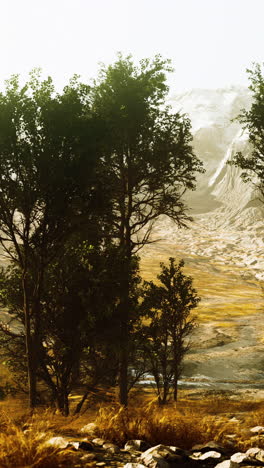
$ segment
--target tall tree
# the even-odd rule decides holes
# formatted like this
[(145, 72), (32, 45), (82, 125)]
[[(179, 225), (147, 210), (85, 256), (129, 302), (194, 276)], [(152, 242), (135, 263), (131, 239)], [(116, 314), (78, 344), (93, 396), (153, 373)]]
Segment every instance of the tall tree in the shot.
[[(76, 227), (80, 198), (89, 206), (92, 195), (91, 182), (95, 158), (93, 131), (89, 111), (88, 98), (89, 88), (79, 83), (76, 76), (60, 95), (55, 92), (51, 78), (41, 81), (39, 70), (31, 73), (30, 80), (22, 88), (19, 84), (18, 76), (14, 76), (7, 82), (5, 91), (0, 96), (0, 242), (8, 258), (20, 268), (24, 307), (24, 321), (29, 389), (29, 404), (32, 409), (36, 404), (36, 372), (41, 336), (41, 301), (45, 271), (50, 261), (58, 255), (67, 237)], [(34, 278), (34, 288), (30, 284), (30, 278)]]
[(161, 285), (157, 285), (152, 282), (145, 282), (143, 301), (141, 307), (146, 315), (149, 319), (149, 324), (143, 327), (145, 336), (144, 349), (149, 361), (149, 370), (153, 375), (155, 380), (159, 402), (161, 404), (165, 404), (172, 387), (173, 389), (173, 397), (176, 402), (177, 398), (178, 382), (182, 369), (182, 363), (185, 355), (189, 348), (190, 343), (189, 338), (197, 324), (196, 319), (192, 312), (198, 306), (200, 299), (193, 285), (193, 279), (183, 273), (184, 263), (182, 259), (177, 265), (174, 258), (170, 258), (168, 267), (161, 262), (161, 272), (157, 277)]
[(239, 152), (231, 163), (239, 167), (243, 170), (242, 177), (245, 182), (253, 181), (262, 196), (264, 202), (264, 81), (263, 64), (254, 64), (253, 68), (246, 71), (249, 75), (250, 84), (249, 88), (252, 93), (253, 101), (251, 107), (248, 111), (244, 109), (237, 118), (242, 125), (243, 129), (247, 130), (252, 148), (251, 154), (246, 156)]
[(164, 103), (168, 88), (166, 84), (166, 73), (171, 70), (169, 62), (156, 55), (154, 60), (142, 60), (137, 68), (130, 57), (125, 58), (119, 56), (117, 62), (107, 68), (103, 66), (92, 93), (92, 108), (96, 118), (102, 123), (101, 160), (100, 174), (104, 179), (105, 194), (111, 203), (111, 221), (113, 228), (112, 235), (119, 247), (120, 263), (120, 288), (119, 292), (120, 330), (120, 375), (119, 380), (120, 402), (126, 406), (128, 384), (127, 377), (129, 338), (131, 319), (131, 289), (133, 256), (145, 245), (151, 241), (150, 237), (155, 221), (162, 215), (167, 215), (180, 226), (185, 226), (188, 219), (183, 198), (186, 189), (195, 189), (195, 177), (197, 172), (202, 172), (202, 162), (194, 155), (191, 145), (191, 125), (189, 119), (178, 113), (173, 113)]

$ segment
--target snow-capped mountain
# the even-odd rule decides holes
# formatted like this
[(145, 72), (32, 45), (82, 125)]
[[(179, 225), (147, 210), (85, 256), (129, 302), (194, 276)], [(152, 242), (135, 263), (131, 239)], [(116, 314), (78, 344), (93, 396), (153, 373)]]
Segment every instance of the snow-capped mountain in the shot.
[(247, 89), (233, 86), (227, 89), (207, 90), (199, 89), (171, 98), (170, 103), (173, 109), (188, 114), (191, 119), (194, 139), (193, 144), (196, 153), (203, 162), (206, 172), (198, 177), (197, 190), (188, 194), (186, 201), (191, 210), (194, 220), (189, 232), (177, 232), (177, 238), (181, 237), (183, 243), (188, 252), (208, 257), (212, 256), (222, 262), (247, 268), (256, 278), (264, 279), (264, 257), (263, 253), (264, 241), (264, 205), (259, 201), (257, 192), (252, 184), (245, 184), (240, 177), (242, 170), (227, 164), (239, 150), (248, 155), (250, 151), (247, 133), (243, 131), (238, 121), (234, 120), (242, 110), (250, 107), (251, 98)]

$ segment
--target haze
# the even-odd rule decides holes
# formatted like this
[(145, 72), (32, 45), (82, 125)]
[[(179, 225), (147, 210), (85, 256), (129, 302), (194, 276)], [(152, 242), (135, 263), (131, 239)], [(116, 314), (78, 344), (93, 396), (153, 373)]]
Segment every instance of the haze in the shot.
[(263, 58), (264, 35), (263, 30), (264, 2), (260, 0), (136, 0), (7, 0), (0, 1), (1, 20), (0, 38), (1, 44), (1, 83), (13, 73), (20, 73), (24, 79), (33, 67), (41, 67), (45, 74), (50, 74), (61, 88), (75, 72), (80, 74), (85, 81), (96, 76), (99, 62), (110, 63), (115, 60), (117, 51), (127, 54), (131, 53), (135, 58), (152, 57), (158, 53), (171, 60), (176, 71), (168, 78), (172, 93), (193, 88), (216, 88), (234, 84), (248, 86), (246, 70), (253, 62), (261, 62)]

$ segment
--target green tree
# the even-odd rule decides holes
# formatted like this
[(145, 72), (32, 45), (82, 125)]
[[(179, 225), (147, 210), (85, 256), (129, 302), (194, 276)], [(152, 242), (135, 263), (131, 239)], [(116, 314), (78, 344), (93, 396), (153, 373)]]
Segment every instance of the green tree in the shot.
[(117, 62), (107, 68), (103, 66), (92, 92), (92, 108), (97, 120), (101, 123), (102, 136), (100, 154), (100, 174), (104, 183), (104, 192), (111, 205), (109, 210), (110, 222), (113, 228), (111, 234), (119, 249), (120, 269), (119, 309), (120, 313), (119, 335), (120, 350), (119, 397), (122, 404), (127, 405), (128, 382), (127, 373), (129, 358), (129, 339), (132, 308), (131, 284), (133, 275), (131, 266), (135, 255), (144, 245), (151, 241), (150, 236), (156, 220), (162, 215), (168, 216), (180, 226), (185, 226), (189, 219), (183, 197), (186, 190), (195, 188), (195, 173), (203, 171), (201, 161), (194, 155), (191, 145), (192, 138), (190, 120), (185, 116), (171, 111), (164, 103), (168, 88), (166, 84), (166, 73), (172, 71), (169, 62), (158, 56), (152, 61), (147, 59), (141, 61), (139, 67), (134, 66), (131, 57), (124, 58), (120, 55)]
[(182, 370), (182, 363), (185, 355), (189, 348), (190, 343), (189, 338), (197, 324), (196, 317), (192, 314), (193, 310), (198, 306), (200, 299), (193, 285), (193, 279), (183, 273), (184, 263), (182, 259), (177, 265), (174, 258), (169, 258), (169, 267), (161, 263), (161, 273), (157, 277), (161, 285), (157, 285), (152, 282), (145, 282), (143, 301), (141, 306), (144, 312), (149, 319), (149, 324), (143, 327), (145, 339), (144, 347), (144, 351), (149, 361), (149, 371), (152, 373), (155, 380), (158, 397), (160, 404), (165, 404), (172, 388), (175, 402), (177, 399), (178, 381)]
[[(31, 72), (29, 81), (21, 88), (18, 76), (13, 76), (6, 84), (5, 92), (0, 95), (0, 242), (7, 256), (21, 271), (21, 284), (23, 295), (24, 324), (28, 375), (29, 403), (32, 408), (36, 405), (36, 379), (42, 327), (41, 302), (45, 272), (50, 262), (59, 255), (66, 240), (80, 222), (79, 203), (85, 204), (87, 213), (93, 196), (92, 182), (95, 157), (93, 121), (90, 117), (88, 99), (89, 88), (79, 83), (76, 76), (60, 95), (55, 92), (51, 78), (41, 81), (39, 71)], [(34, 288), (31, 287), (31, 278), (34, 278)]]
[(242, 124), (243, 129), (248, 131), (249, 136), (249, 140), (252, 150), (250, 155), (246, 156), (239, 152), (231, 163), (236, 166), (240, 167), (243, 171), (241, 176), (245, 182), (253, 181), (263, 197), (264, 197), (264, 82), (263, 65), (258, 64), (254, 64), (253, 68), (248, 70), (247, 71), (251, 83), (249, 87), (252, 93), (253, 101), (251, 107), (248, 111), (244, 109), (236, 119)]
[[(38, 353), (37, 379), (42, 382), (42, 388), (45, 401), (56, 406), (65, 415), (69, 415), (69, 406), (68, 397), (71, 391), (81, 387), (86, 395), (99, 384), (114, 384), (117, 371), (116, 353), (113, 344), (115, 333), (116, 288), (113, 262), (109, 251), (101, 251), (85, 242), (79, 244), (67, 242), (64, 246), (64, 254), (49, 264), (45, 272), (41, 304), (42, 327)], [(21, 270), (11, 264), (7, 270), (2, 270), (0, 276), (0, 288), (1, 306), (6, 308), (9, 324), (0, 323), (0, 354), (13, 374), (20, 390), (25, 390), (25, 386), (27, 370), (24, 343), (25, 338), (23, 304), (23, 295), (21, 289)], [(34, 276), (27, 279), (30, 292), (34, 289)]]

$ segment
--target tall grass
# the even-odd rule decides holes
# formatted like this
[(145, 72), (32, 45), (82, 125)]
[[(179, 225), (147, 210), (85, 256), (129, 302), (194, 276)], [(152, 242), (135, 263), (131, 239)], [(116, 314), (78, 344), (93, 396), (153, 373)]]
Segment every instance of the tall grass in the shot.
[(187, 410), (183, 413), (176, 409), (172, 408), (159, 408), (156, 404), (152, 403), (147, 406), (138, 408), (108, 407), (101, 408), (96, 419), (96, 423), (98, 427), (97, 433), (101, 437), (114, 442), (122, 446), (128, 439), (142, 439), (153, 445), (161, 443), (167, 445), (173, 445), (178, 446), (184, 449), (188, 449), (198, 443), (203, 443), (212, 440), (225, 444), (225, 435), (238, 430), (238, 425), (227, 418), (221, 418), (191, 410)]
[(50, 431), (51, 420), (44, 417), (42, 420), (38, 418), (34, 418), (27, 419), (27, 423), (20, 427), (12, 421), (4, 413), (0, 413), (0, 468), (55, 468), (66, 467), (71, 468), (77, 465), (80, 466), (93, 467), (93, 464), (82, 463), (80, 455), (73, 450), (68, 448), (63, 450), (48, 444), (48, 440), (55, 434)]
[(160, 408), (155, 400), (151, 400), (151, 394), (141, 392), (140, 397), (136, 396), (132, 399), (130, 407), (124, 408), (117, 405), (104, 405), (98, 410), (94, 407), (79, 416), (67, 418), (50, 410), (37, 410), (32, 417), (25, 409), (18, 410), (18, 401), (13, 401), (13, 410), (9, 399), (8, 406), (2, 403), (0, 413), (0, 468), (51, 468), (83, 466), (93, 466), (92, 462), (87, 465), (87, 460), (82, 462), (82, 453), (67, 449), (62, 450), (47, 445), (48, 439), (54, 436), (68, 436), (79, 440), (83, 437), (94, 438), (93, 434), (84, 434), (81, 430), (83, 426), (90, 422), (95, 422), (97, 426), (96, 435), (117, 444), (121, 447), (130, 439), (143, 439), (151, 445), (161, 444), (178, 446), (184, 449), (189, 449), (194, 445), (214, 440), (233, 452), (237, 450), (243, 451), (253, 446), (264, 448), (264, 442), (262, 436), (252, 434), (249, 429), (256, 425), (264, 425), (264, 402), (237, 400), (225, 397), (203, 398), (196, 400), (182, 397), (176, 406), (172, 405)]

